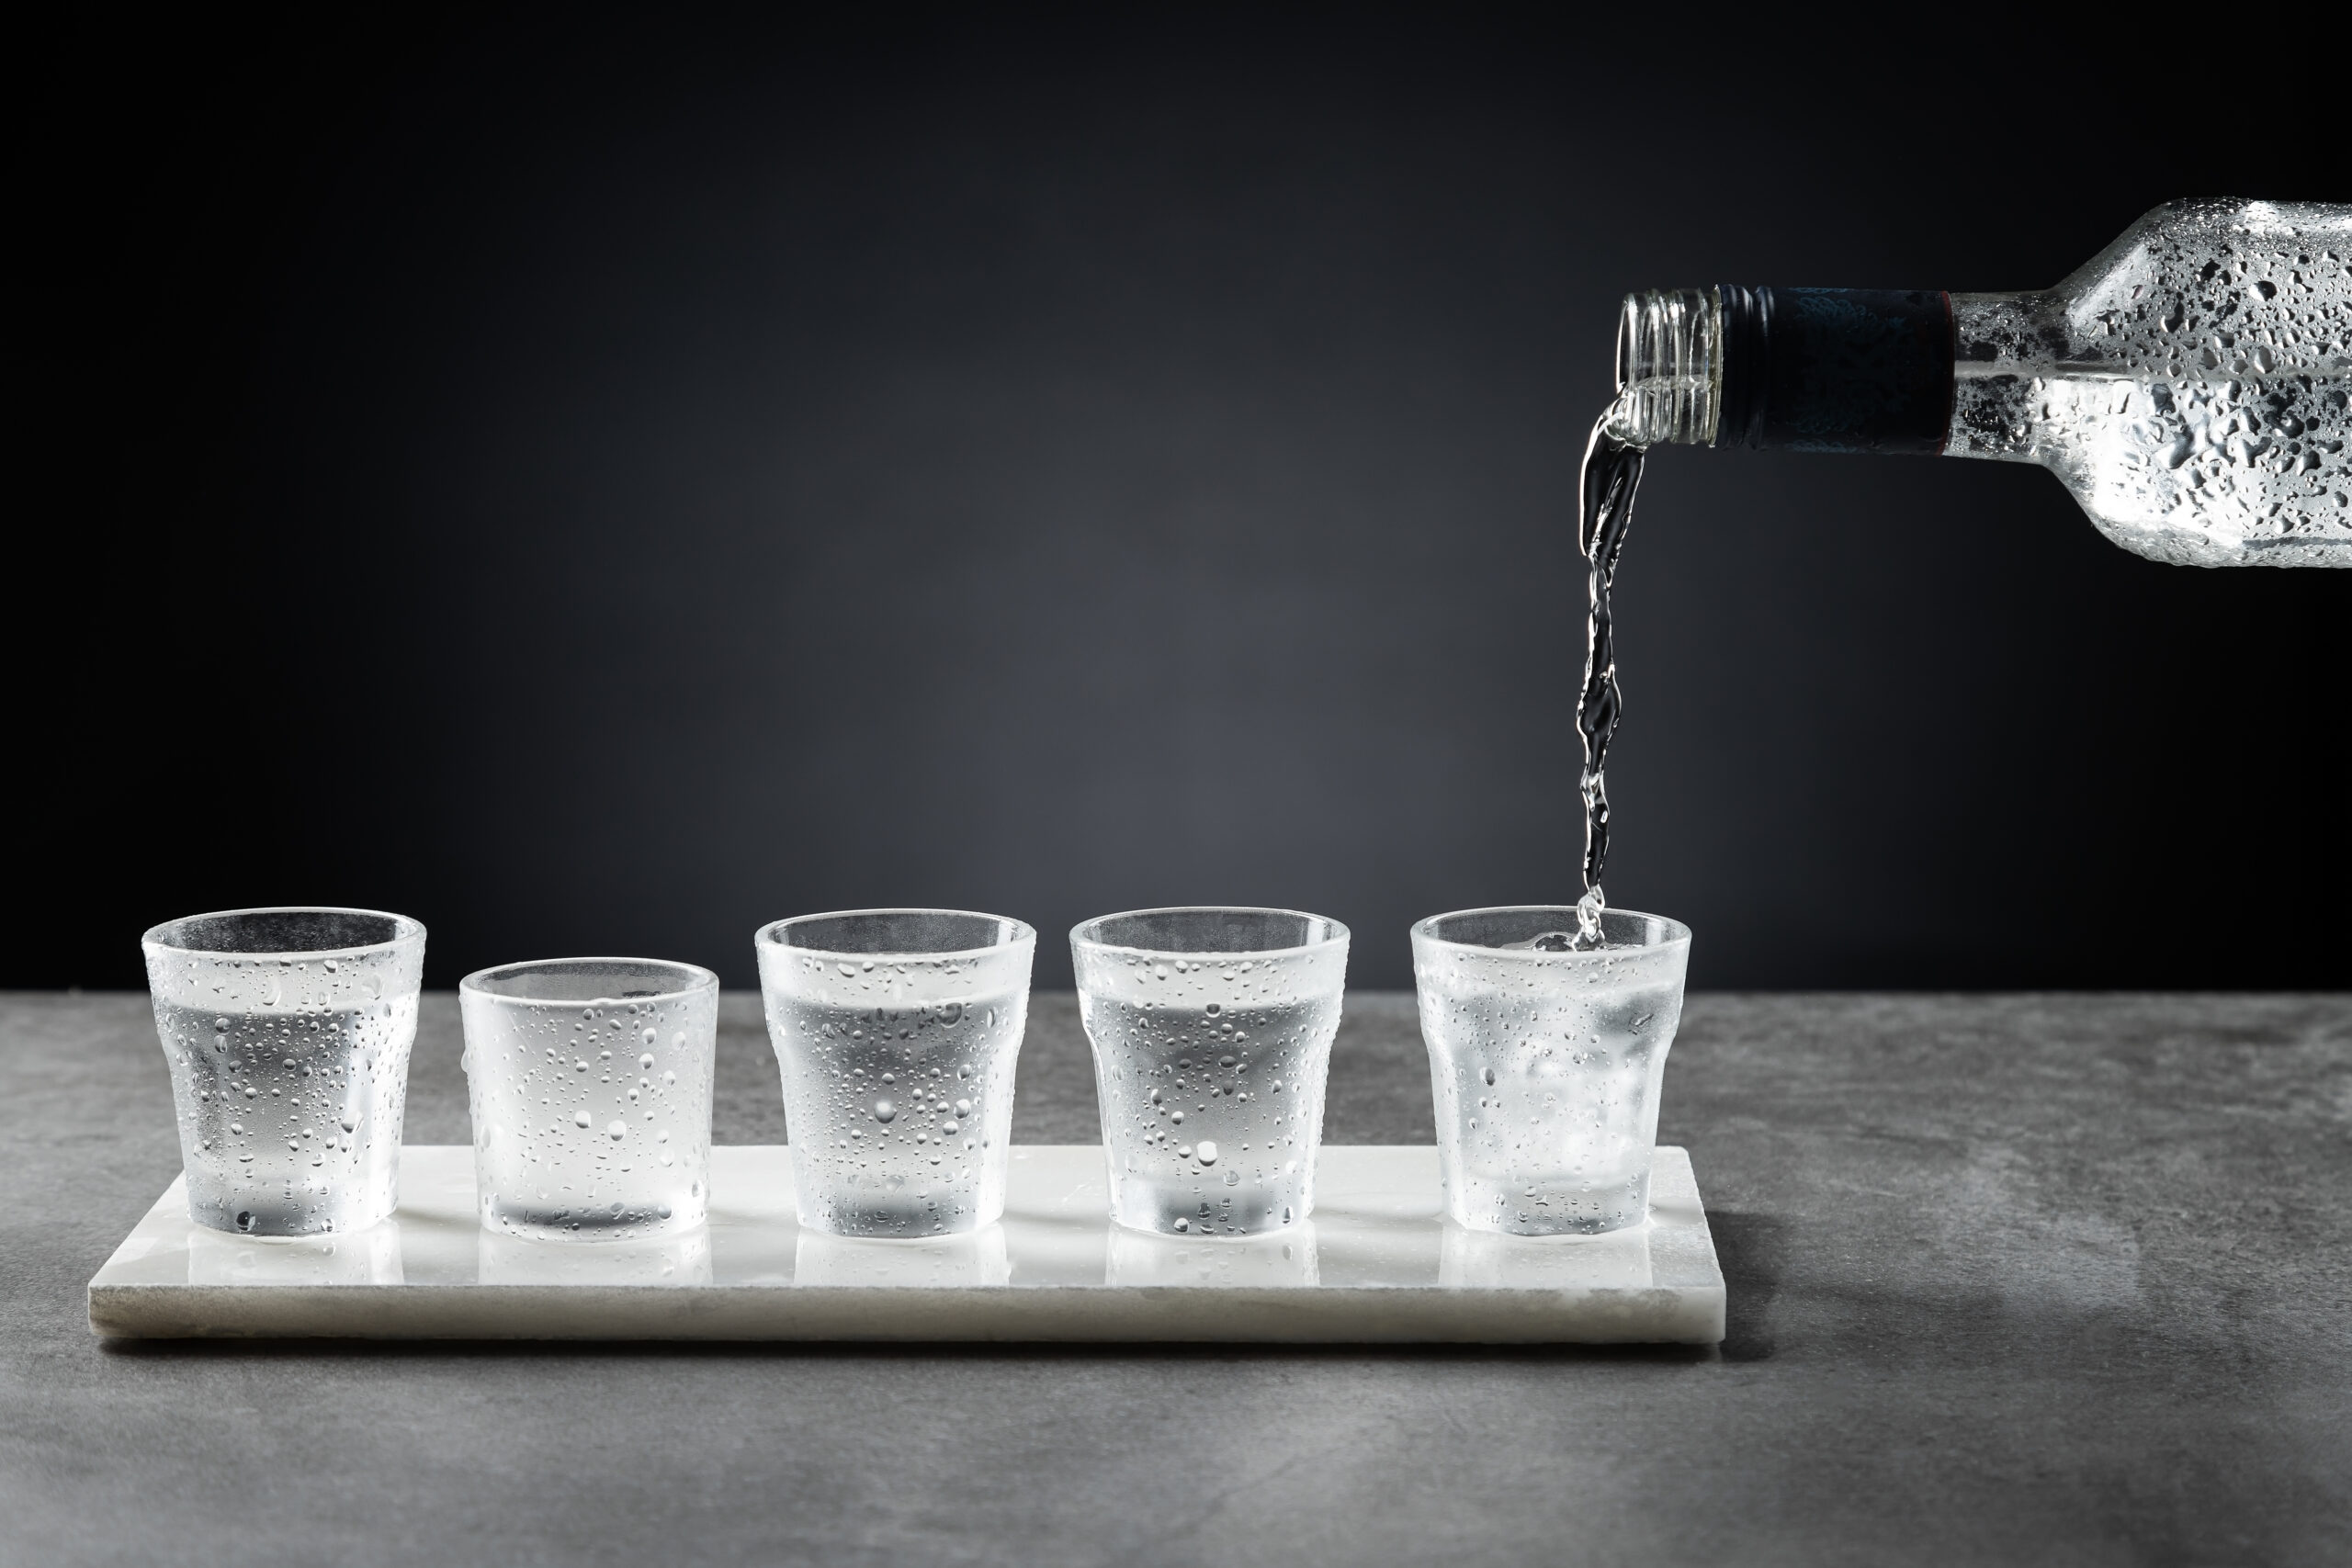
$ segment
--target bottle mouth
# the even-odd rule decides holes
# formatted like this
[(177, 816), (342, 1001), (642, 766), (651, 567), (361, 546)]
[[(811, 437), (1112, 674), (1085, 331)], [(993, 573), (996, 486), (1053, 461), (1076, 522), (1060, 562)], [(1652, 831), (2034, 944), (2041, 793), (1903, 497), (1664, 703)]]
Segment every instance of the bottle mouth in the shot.
[(1714, 445), (1720, 424), (1724, 373), (1722, 302), (1713, 288), (1652, 289), (1627, 295), (1621, 311), (1615, 361), (1617, 396), (1609, 416), (1608, 434), (1629, 446)]

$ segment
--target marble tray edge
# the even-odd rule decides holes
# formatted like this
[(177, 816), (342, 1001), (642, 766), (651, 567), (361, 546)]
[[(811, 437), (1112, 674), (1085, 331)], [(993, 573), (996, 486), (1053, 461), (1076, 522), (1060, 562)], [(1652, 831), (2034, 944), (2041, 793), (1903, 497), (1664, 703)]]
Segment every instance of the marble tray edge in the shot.
[[(243, 1292), (213, 1292), (215, 1312), (188, 1312), (184, 1292), (158, 1286), (118, 1286), (92, 1297), (91, 1329), (106, 1340), (172, 1339), (555, 1342), (1280, 1344), (1716, 1345), (1724, 1338), (1724, 1290), (1424, 1291), (1396, 1287), (1319, 1287), (1309, 1307), (1297, 1289), (1143, 1287), (1114, 1292), (1090, 1287), (1005, 1287), (994, 1292), (911, 1288), (798, 1287), (789, 1314), (777, 1312), (776, 1291), (761, 1287), (277, 1287)], [(481, 1328), (478, 1310), (491, 1293), (509, 1308), (527, 1308), (540, 1320), (526, 1331)], [(875, 1315), (887, 1306), (899, 1325), (876, 1330)], [(1592, 1321), (1597, 1310), (1613, 1305), (1619, 1324)], [(1585, 1321), (1564, 1329), (1561, 1317), (1571, 1305)], [(1212, 1309), (1223, 1321), (1212, 1330), (1199, 1322)], [(383, 1308), (396, 1301), (401, 1310), (389, 1325)], [(435, 1311), (435, 1296), (448, 1298), (447, 1314)]]

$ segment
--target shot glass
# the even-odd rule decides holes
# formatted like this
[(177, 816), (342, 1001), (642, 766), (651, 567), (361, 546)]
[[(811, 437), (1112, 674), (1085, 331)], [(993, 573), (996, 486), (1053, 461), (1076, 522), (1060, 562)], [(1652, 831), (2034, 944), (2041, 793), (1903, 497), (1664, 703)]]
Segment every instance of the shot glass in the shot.
[(470, 974), (459, 984), (480, 1217), (484, 1231), (543, 1240), (636, 1240), (689, 1230), (707, 1220), (713, 1074), (718, 982), (714, 973), (692, 964), (637, 958), (591, 957), (515, 963)]
[(755, 937), (768, 1027), (779, 1066), (801, 1225), (842, 1236), (904, 1238), (957, 1234), (995, 1223), (1004, 1211), (1014, 1068), (1023, 1034), (1035, 932), (1022, 921), (985, 914), (933, 909), (878, 909), (804, 916), (766, 925)]
[(1082, 1021), (1093, 1050), (1114, 1221), (1137, 1230), (1199, 1236), (1250, 1236), (1301, 1224), (1311, 1214), (1330, 1049), (1341, 1010), (1349, 931), (1337, 921), (1311, 914), (1262, 908), (1183, 907), (1098, 917), (1073, 928), (1071, 941)]
[(1679, 1016), (1691, 932), (1679, 921), (1615, 909), (1602, 915), (1602, 946), (1578, 951), (1571, 945), (1578, 925), (1574, 907), (1517, 907), (1464, 911), (1425, 919), (1412, 928), (1419, 1013), (1430, 1059), (1438, 1146), (1447, 1213), (1463, 1227), (1521, 1235), (1605, 1233), (1645, 1223), (1663, 1068)]
[(159, 1039), (170, 1063), (191, 1221), (212, 1229), (266, 1235), (299, 1235), (362, 1229), (387, 1218), (395, 1210), (408, 1064), (414, 1035), (425, 931), (418, 921), (390, 913), (335, 908), (271, 908), (210, 913), (164, 922), (141, 938)]

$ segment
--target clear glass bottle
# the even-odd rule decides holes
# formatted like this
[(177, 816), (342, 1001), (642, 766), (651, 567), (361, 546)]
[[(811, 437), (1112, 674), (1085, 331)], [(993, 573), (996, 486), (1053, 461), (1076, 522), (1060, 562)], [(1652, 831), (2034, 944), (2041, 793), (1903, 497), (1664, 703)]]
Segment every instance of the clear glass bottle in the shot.
[(1624, 442), (1935, 454), (2039, 463), (2055, 472), (2109, 540), (2152, 559), (2193, 565), (2352, 566), (2352, 205), (2217, 200), (2172, 202), (2147, 214), (2096, 258), (2054, 289), (2016, 294), (1729, 287), (1652, 291), (1626, 298), (1618, 344), (1618, 397), (1609, 432)]

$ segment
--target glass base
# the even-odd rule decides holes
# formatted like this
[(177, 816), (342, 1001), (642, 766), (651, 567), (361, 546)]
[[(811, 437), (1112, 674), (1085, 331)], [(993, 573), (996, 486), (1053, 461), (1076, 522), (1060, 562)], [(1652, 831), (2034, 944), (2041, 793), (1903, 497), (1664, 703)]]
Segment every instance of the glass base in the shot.
[(1648, 1171), (1645, 1165), (1637, 1174), (1600, 1183), (1547, 1179), (1504, 1181), (1471, 1176), (1445, 1186), (1445, 1207), (1450, 1219), (1465, 1229), (1502, 1235), (1530, 1236), (1603, 1235), (1645, 1224), (1648, 1216)]
[(480, 1224), (485, 1232), (533, 1240), (576, 1242), (622, 1241), (678, 1235), (702, 1226), (707, 1219), (707, 1204), (697, 1201), (680, 1205), (609, 1203), (571, 1208), (503, 1203), (494, 1197), (480, 1205)]

